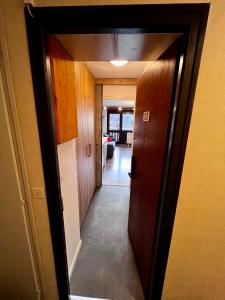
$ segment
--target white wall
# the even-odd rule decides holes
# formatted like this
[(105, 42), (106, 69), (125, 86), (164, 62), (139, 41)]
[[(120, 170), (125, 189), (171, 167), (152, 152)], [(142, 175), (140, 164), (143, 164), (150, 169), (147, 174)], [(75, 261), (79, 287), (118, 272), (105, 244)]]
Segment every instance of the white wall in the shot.
[(9, 122), (10, 117), (8, 113), (6, 95), (3, 87), (2, 74), (0, 71), (0, 139), (1, 143), (0, 150), (0, 193), (1, 197), (0, 202), (0, 299), (5, 299), (12, 300), (17, 298), (26, 300), (31, 299), (36, 299), (36, 290), (39, 289), (37, 279), (38, 275), (34, 266), (34, 257), (30, 247), (31, 239), (27, 230), (27, 218), (25, 212), (25, 208), (21, 200), (24, 199), (22, 182), (18, 172), (19, 165), (16, 158), (15, 149), (12, 140), (12, 133)]
[(69, 275), (72, 272), (80, 246), (80, 233), (79, 214), (78, 191), (77, 172), (76, 149), (76, 138), (69, 141), (61, 144), (57, 146), (59, 164), (60, 174), (61, 191), (63, 200), (64, 210), (64, 220), (66, 241), (67, 255), (68, 267)]
[(211, 7), (204, 46), (197, 87), (186, 153), (173, 234), (162, 300), (225, 300), (225, 0), (213, 0)]
[(103, 85), (103, 99), (106, 100), (136, 100), (136, 85)]

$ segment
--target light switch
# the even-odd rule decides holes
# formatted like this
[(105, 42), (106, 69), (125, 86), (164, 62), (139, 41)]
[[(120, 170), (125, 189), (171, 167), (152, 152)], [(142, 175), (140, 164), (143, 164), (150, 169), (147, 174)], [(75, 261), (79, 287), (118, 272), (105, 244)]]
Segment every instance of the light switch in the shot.
[(45, 193), (44, 188), (32, 188), (32, 194), (33, 198), (38, 199), (46, 198), (45, 197)]

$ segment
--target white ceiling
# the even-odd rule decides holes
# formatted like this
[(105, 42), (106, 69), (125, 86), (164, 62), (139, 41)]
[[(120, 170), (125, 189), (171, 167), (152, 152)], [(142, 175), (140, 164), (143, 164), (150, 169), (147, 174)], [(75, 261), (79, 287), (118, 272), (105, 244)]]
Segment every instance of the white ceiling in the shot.
[(134, 107), (135, 103), (135, 101), (133, 100), (104, 100), (103, 102), (103, 106), (110, 107)]
[(128, 64), (122, 67), (117, 67), (111, 64), (110, 62), (106, 61), (86, 61), (87, 66), (90, 71), (95, 78), (139, 78), (147, 67), (151, 62), (145, 61), (140, 62), (132, 61), (128, 62)]

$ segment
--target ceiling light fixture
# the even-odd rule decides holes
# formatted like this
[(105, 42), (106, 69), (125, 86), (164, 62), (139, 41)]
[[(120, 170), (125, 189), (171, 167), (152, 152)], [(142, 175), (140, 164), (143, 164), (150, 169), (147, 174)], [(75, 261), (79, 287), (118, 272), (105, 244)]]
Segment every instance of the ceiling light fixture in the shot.
[(128, 62), (128, 60), (125, 60), (118, 57), (120, 57), (118, 47), (118, 34), (113, 34), (111, 35), (112, 41), (112, 48), (113, 60), (110, 61), (111, 64), (117, 67), (121, 67), (126, 65)]
[(126, 60), (112, 60), (109, 62), (115, 66), (120, 67), (124, 66), (129, 62)]

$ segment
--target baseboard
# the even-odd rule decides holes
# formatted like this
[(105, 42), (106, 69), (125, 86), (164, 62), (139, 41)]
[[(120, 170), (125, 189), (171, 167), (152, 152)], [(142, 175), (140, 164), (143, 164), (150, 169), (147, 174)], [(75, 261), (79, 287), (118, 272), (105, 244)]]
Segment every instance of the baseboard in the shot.
[(69, 281), (71, 278), (71, 276), (73, 272), (77, 259), (79, 254), (82, 243), (82, 240), (80, 239), (78, 246), (73, 259), (71, 266), (69, 270)]

